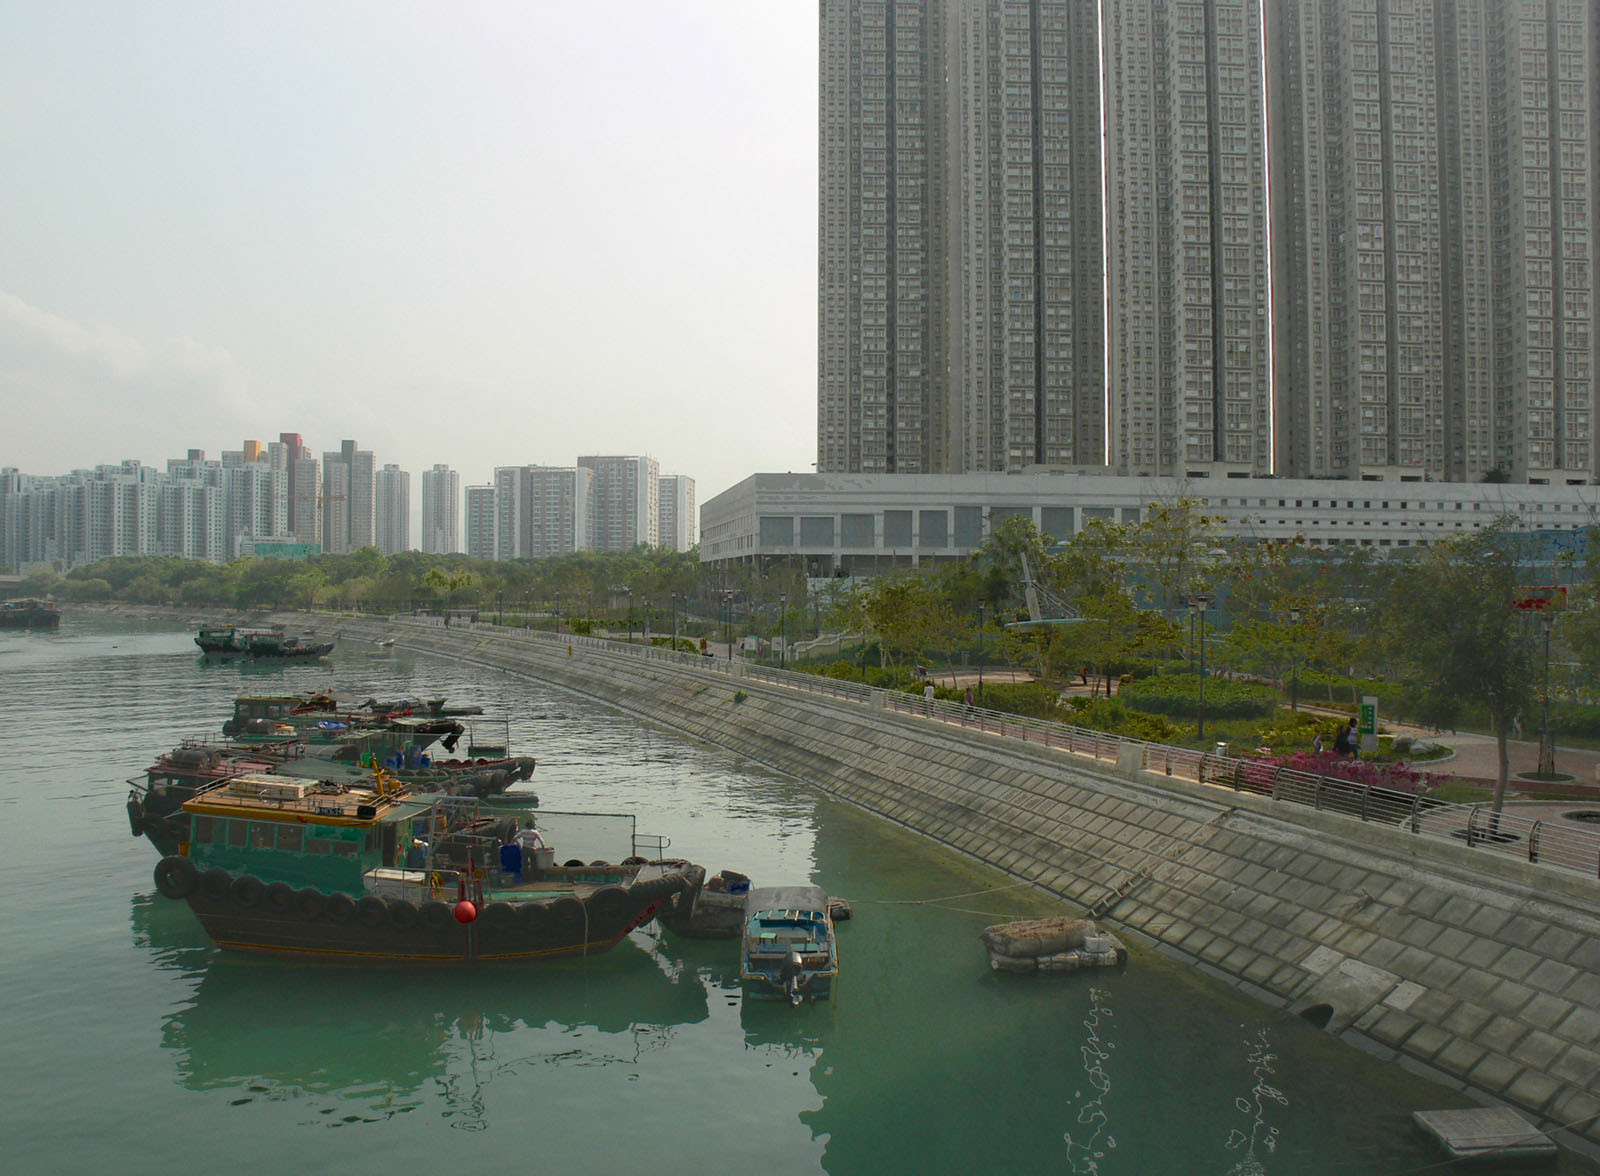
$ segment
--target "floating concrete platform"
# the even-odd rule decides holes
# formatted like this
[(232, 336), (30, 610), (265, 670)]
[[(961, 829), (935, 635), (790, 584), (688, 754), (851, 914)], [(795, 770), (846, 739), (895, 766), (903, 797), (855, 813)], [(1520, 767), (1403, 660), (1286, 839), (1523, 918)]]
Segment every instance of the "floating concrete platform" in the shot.
[(1479, 1160), (1532, 1164), (1554, 1162), (1557, 1157), (1557, 1147), (1551, 1139), (1509, 1108), (1490, 1107), (1450, 1110), (1413, 1112), (1414, 1121), (1427, 1134), (1436, 1140), (1452, 1159)]

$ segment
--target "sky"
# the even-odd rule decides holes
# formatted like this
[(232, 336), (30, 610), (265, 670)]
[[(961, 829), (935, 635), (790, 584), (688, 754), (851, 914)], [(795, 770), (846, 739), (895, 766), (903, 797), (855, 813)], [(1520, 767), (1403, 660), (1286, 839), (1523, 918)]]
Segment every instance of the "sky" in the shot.
[(348, 438), (414, 475), (442, 461), (476, 485), (500, 465), (572, 465), (580, 454), (644, 454), (695, 480), (701, 503), (754, 472), (809, 471), (816, 458), (817, 5), (776, 0), (538, 0), (411, 3), (407, 0), (95, 0), (0, 0), (0, 465), (45, 475), (133, 458), (157, 467), (195, 447), (208, 455), (297, 431), (318, 456)]

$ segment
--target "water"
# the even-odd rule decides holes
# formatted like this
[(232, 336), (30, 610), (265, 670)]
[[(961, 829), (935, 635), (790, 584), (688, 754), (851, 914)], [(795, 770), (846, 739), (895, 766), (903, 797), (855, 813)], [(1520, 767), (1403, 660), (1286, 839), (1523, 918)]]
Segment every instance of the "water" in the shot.
[[(385, 1171), (461, 1166), (480, 1171), (601, 1171), (656, 1164), (685, 1172), (1415, 1173), (1444, 1167), (1409, 1123), (1412, 1109), (1467, 1105), (1460, 1094), (1430, 1086), (1138, 946), (1129, 969), (1041, 978), (991, 974), (976, 935), (986, 923), (1056, 910), (998, 875), (791, 781), (526, 680), (342, 643), (328, 667), (203, 665), (182, 625), (108, 615), (68, 615), (59, 634), (0, 634), (0, 719), (9, 735), (0, 762), (1, 938), (8, 1000), (0, 1024), (0, 1091), (8, 1169), (28, 1172)], [(843, 972), (835, 1000), (801, 1008), (741, 1002), (733, 943), (685, 941), (648, 929), (591, 961), (449, 971), (308, 966), (230, 956), (212, 949), (185, 905), (154, 894), (154, 850), (128, 835), (121, 783), (181, 736), (219, 729), (234, 694), (328, 687), (350, 696), (442, 695), (513, 717), (513, 746), (541, 760), (532, 785), (547, 808), (639, 812), (639, 826), (710, 869), (739, 868), (763, 883), (815, 881), (855, 902), (856, 918), (840, 927)], [(1600, 1170), (1567, 1156), (1559, 1172)]]

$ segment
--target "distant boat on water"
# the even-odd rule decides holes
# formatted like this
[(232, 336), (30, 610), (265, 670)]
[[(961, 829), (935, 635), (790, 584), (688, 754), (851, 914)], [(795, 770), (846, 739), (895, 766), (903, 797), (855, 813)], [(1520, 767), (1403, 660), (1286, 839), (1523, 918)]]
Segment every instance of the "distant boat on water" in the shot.
[(52, 604), (38, 599), (27, 598), (0, 602), (0, 628), (24, 628), (57, 629), (60, 624), (60, 613)]
[(230, 625), (201, 628), (195, 638), (196, 643), (207, 657), (225, 658), (238, 657), (273, 660), (310, 659), (320, 658), (332, 652), (333, 642), (311, 643), (289, 636), (280, 625), (253, 628)]

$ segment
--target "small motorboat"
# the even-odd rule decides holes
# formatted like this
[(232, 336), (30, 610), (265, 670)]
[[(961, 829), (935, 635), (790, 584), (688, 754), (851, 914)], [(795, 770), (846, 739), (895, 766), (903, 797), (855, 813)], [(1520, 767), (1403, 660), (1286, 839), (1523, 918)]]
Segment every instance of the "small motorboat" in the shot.
[(741, 978), (746, 994), (759, 999), (787, 1000), (791, 1005), (828, 998), (838, 971), (837, 943), (828, 897), (823, 888), (809, 885), (752, 889), (746, 899), (741, 961)]

